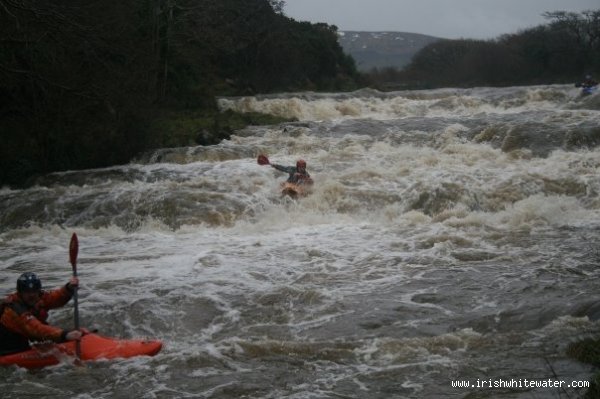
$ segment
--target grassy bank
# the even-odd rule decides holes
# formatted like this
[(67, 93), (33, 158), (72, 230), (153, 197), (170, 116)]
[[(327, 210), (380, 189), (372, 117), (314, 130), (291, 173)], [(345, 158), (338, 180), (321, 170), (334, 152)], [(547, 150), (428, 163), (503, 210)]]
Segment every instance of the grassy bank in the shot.
[[(36, 183), (38, 177), (47, 173), (58, 171), (104, 167), (128, 163), (139, 154), (162, 148), (203, 145), (212, 145), (230, 137), (234, 132), (247, 126), (279, 124), (291, 120), (260, 113), (237, 113), (230, 110), (221, 113), (214, 106), (205, 108), (160, 110), (143, 118), (132, 119), (128, 124), (125, 135), (119, 136), (115, 128), (105, 128), (106, 132), (94, 134), (95, 130), (80, 128), (76, 136), (68, 140), (69, 147), (63, 148), (56, 144), (59, 140), (42, 139), (21, 134), (22, 140), (12, 140), (1, 150), (0, 165), (0, 187), (7, 185), (14, 188), (24, 188)], [(48, 129), (44, 131), (50, 138), (61, 134), (62, 130), (52, 130)], [(97, 130), (102, 130), (103, 126), (98, 125)]]
[(235, 130), (254, 125), (269, 125), (292, 121), (292, 120), (261, 113), (239, 113), (229, 110), (222, 112), (214, 110), (186, 110), (182, 111), (172, 111), (164, 112), (153, 121), (150, 126), (151, 148), (163, 148), (200, 145), (210, 145), (219, 143), (222, 139), (228, 139)]

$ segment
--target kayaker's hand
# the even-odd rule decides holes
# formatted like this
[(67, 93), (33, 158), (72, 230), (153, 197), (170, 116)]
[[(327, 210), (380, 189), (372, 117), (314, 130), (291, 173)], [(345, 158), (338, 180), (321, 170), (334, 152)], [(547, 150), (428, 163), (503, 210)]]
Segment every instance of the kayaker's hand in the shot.
[(91, 333), (91, 331), (89, 329), (82, 327), (78, 330), (81, 331), (82, 335), (86, 335)]
[(67, 341), (80, 340), (82, 336), (83, 335), (81, 331), (77, 330), (72, 330), (67, 333), (65, 337)]
[(67, 284), (67, 288), (71, 291), (72, 291), (79, 286), (79, 281), (78, 277), (74, 277), (74, 275)]

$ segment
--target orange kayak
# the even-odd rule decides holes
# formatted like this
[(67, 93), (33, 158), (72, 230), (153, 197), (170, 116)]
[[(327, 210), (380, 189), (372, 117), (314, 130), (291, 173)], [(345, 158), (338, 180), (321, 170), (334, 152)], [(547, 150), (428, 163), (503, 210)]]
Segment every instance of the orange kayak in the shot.
[[(83, 336), (81, 340), (81, 360), (88, 361), (105, 359), (128, 358), (138, 356), (154, 356), (162, 349), (162, 342), (155, 340), (127, 340), (105, 337), (92, 333)], [(74, 361), (75, 353), (75, 340), (59, 344), (49, 343), (34, 345), (31, 349), (21, 352), (0, 356), (0, 366), (7, 366), (14, 365), (30, 369), (39, 368), (59, 364), (63, 358), (68, 361), (69, 358)]]
[(280, 194), (283, 196), (288, 196), (294, 199), (301, 197), (307, 196), (310, 192), (310, 185), (304, 184), (299, 185), (293, 183), (285, 182), (281, 184), (282, 189)]

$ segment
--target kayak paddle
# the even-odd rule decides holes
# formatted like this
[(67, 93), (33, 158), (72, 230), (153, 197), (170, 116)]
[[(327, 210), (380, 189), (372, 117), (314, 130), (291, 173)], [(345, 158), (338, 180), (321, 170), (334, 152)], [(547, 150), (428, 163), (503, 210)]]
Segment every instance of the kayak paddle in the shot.
[[(77, 267), (78, 245), (78, 240), (77, 235), (73, 232), (71, 239), (69, 249), (70, 262), (72, 266), (73, 277), (77, 277)], [(74, 326), (76, 330), (79, 330), (79, 322), (78, 299), (78, 287), (74, 287), (73, 297), (74, 303)], [(80, 342), (78, 339), (76, 342), (76, 353), (77, 359), (81, 359), (81, 351)]]
[(259, 154), (257, 161), (259, 165), (270, 165), (270, 162), (267, 156), (262, 154), (260, 156)]

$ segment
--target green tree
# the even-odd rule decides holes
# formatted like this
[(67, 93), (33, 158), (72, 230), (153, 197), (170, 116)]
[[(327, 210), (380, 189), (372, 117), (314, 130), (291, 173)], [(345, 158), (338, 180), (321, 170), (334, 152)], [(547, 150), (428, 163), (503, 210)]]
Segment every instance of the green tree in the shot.
[[(195, 121), (213, 117), (212, 129), (219, 134), (221, 116), (217, 114), (215, 96), (291, 90), (326, 90), (355, 87), (357, 75), (352, 59), (345, 55), (337, 42), (336, 28), (321, 24), (299, 23), (283, 15), (284, 0), (136, 0), (124, 2), (115, 0), (49, 0), (42, 2), (31, 0), (0, 0), (0, 140), (0, 184), (22, 184), (29, 176), (50, 171), (104, 166), (126, 162), (138, 152), (159, 144), (189, 145), (196, 123), (181, 121), (190, 114)], [(184, 125), (192, 131), (181, 135), (170, 129), (173, 137), (164, 138), (155, 125), (167, 125), (170, 117), (178, 125)]]
[[(579, 14), (558, 11), (544, 14), (550, 23), (512, 34), (506, 34), (495, 40), (482, 41), (465, 39), (455, 40), (443, 40), (430, 44), (417, 53), (410, 64), (394, 76), (395, 82), (385, 84), (392, 87), (425, 88), (445, 86), (466, 86), (487, 85), (498, 86), (522, 84), (559, 83), (579, 81), (584, 74), (600, 74), (600, 11), (586, 11)], [(377, 85), (381, 83), (381, 72), (377, 71), (366, 78)], [(391, 76), (388, 72), (386, 80)]]

